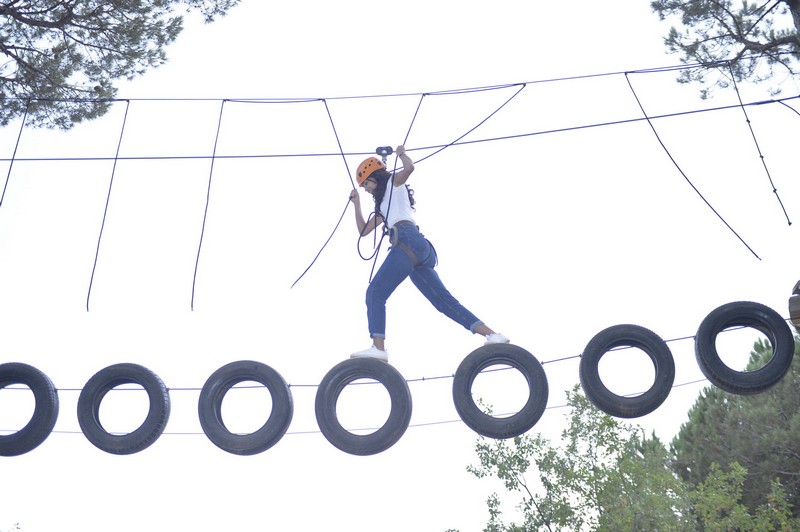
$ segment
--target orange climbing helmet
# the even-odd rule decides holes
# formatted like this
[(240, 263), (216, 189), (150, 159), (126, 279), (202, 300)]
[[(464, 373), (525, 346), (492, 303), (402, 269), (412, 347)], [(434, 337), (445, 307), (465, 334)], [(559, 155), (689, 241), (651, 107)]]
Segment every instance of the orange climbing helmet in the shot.
[(379, 159), (375, 157), (369, 157), (360, 164), (357, 171), (357, 183), (360, 185), (375, 171), (379, 169), (385, 169), (386, 165)]

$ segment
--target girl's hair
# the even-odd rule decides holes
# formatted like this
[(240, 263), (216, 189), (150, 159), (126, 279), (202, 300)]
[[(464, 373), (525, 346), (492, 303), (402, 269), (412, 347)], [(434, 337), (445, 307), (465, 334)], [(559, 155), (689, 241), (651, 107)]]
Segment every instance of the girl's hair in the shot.
[[(388, 185), (392, 177), (391, 173), (385, 169), (377, 169), (369, 177), (369, 179), (375, 179), (377, 185), (373, 195), (376, 207), (374, 211), (378, 212), (383, 199)], [(415, 210), (415, 202), (413, 190), (406, 184), (406, 190), (412, 210)]]

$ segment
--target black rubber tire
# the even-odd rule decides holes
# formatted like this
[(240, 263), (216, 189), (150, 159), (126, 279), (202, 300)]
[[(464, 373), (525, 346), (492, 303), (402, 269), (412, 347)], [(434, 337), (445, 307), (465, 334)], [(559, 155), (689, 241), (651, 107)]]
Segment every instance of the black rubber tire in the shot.
[[(732, 302), (721, 306), (709, 313), (700, 325), (695, 338), (695, 354), (699, 367), (709, 381), (722, 390), (739, 395), (751, 395), (761, 393), (778, 383), (790, 369), (794, 353), (794, 337), (787, 323), (776, 311), (762, 304), (754, 302)], [(741, 326), (755, 329), (766, 335), (772, 345), (773, 356), (764, 366), (754, 371), (735, 371), (722, 362), (716, 348), (716, 336), (726, 328)]]
[[(546, 407), (549, 395), (548, 381), (541, 363), (530, 353), (521, 347), (510, 344), (493, 344), (480, 347), (466, 356), (457, 369), (453, 383), (453, 399), (456, 410), (464, 423), (478, 434), (495, 439), (505, 439), (515, 437), (528, 431), (539, 421)], [(475, 402), (472, 396), (472, 387), (475, 380), (482, 370), (493, 365), (508, 365), (519, 371), (527, 381), (529, 392), (528, 399), (520, 411), (510, 417), (494, 417), (482, 411)]]
[[(90, 442), (100, 449), (111, 454), (124, 455), (138, 453), (151, 445), (161, 436), (169, 418), (171, 402), (168, 389), (157, 375), (146, 367), (129, 363), (120, 363), (102, 369), (89, 379), (79, 395), (77, 411), (79, 424), (83, 433)], [(118, 435), (107, 432), (99, 421), (99, 409), (104, 398), (110, 390), (124, 384), (139, 384), (146, 392), (149, 399), (149, 411), (143, 423), (135, 430), (127, 434)]]
[[(411, 395), (406, 381), (396, 369), (387, 363), (372, 358), (357, 358), (345, 360), (336, 365), (325, 375), (320, 384), (316, 395), (315, 408), (317, 422), (324, 437), (335, 447), (347, 453), (355, 455), (373, 455), (386, 450), (396, 443), (406, 431), (410, 421), (412, 410)], [(373, 379), (379, 382), (386, 388), (391, 400), (391, 407), (389, 415), (383, 426), (371, 434), (365, 435), (354, 434), (342, 427), (338, 420), (336, 406), (341, 393), (347, 385), (356, 380), (365, 378)]]
[(29, 452), (41, 444), (50, 435), (58, 417), (59, 409), (59, 401), (57, 391), (49, 377), (35, 367), (22, 363), (5, 363), (0, 365), (0, 389), (16, 384), (26, 385), (34, 395), (35, 403), (34, 411), (29, 422), (21, 429), (13, 434), (5, 435), (0, 435), (0, 456), (16, 456)]
[[(221, 367), (208, 378), (201, 391), (198, 403), (199, 420), (205, 435), (220, 449), (236, 455), (252, 455), (260, 453), (274, 446), (286, 433), (293, 417), (293, 400), (288, 384), (278, 372), (263, 363), (255, 361), (235, 361)], [(229, 431), (223, 421), (221, 411), (224, 397), (232, 387), (244, 381), (252, 381), (264, 385), (271, 395), (272, 410), (265, 424), (254, 432), (247, 434), (235, 434)]]
[[(633, 418), (643, 416), (656, 410), (666, 399), (671, 391), (675, 376), (675, 366), (672, 354), (665, 341), (649, 329), (636, 325), (624, 324), (609, 327), (595, 335), (589, 342), (583, 352), (579, 367), (579, 379), (585, 394), (598, 409), (612, 416), (622, 418)], [(599, 361), (609, 350), (624, 346), (638, 348), (645, 352), (652, 361), (655, 371), (654, 381), (651, 387), (643, 394), (633, 397), (620, 396), (609, 390), (602, 381), (599, 374)]]

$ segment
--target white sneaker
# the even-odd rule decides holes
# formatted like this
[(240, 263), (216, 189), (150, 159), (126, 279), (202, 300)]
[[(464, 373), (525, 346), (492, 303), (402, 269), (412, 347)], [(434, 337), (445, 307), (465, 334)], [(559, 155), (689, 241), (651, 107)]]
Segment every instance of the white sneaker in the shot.
[(367, 349), (351, 354), (350, 358), (374, 358), (380, 360), (384, 362), (388, 362), (388, 352), (384, 350), (379, 349), (374, 345)]
[(492, 333), (485, 337), (486, 341), (485, 341), (484, 345), (501, 344), (509, 343), (511, 341), (507, 337), (500, 333)]

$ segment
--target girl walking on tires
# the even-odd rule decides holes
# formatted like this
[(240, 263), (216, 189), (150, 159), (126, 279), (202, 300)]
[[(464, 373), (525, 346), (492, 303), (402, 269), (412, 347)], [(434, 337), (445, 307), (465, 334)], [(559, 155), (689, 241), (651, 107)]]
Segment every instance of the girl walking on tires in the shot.
[(389, 229), (391, 248), (386, 258), (367, 288), (366, 297), (368, 328), (373, 344), (368, 349), (351, 354), (351, 358), (374, 358), (388, 362), (388, 354), (385, 348), (386, 303), (389, 297), (402, 281), (409, 277), (418, 290), (441, 312), (473, 333), (485, 336), (485, 344), (509, 343), (509, 338), (492, 330), (456, 300), (445, 287), (434, 269), (437, 262), (436, 250), (420, 231), (413, 218), (414, 202), (411, 190), (405, 185), (414, 168), (414, 164), (401, 144), (395, 151), (403, 165), (401, 170), (394, 173), (389, 172), (383, 162), (375, 157), (368, 158), (359, 165), (356, 176), (358, 185), (374, 197), (376, 209), (375, 214), (365, 221), (361, 208), (359, 191), (355, 188), (350, 194), (350, 199), (354, 205), (356, 226), (361, 236), (367, 235), (384, 222)]

